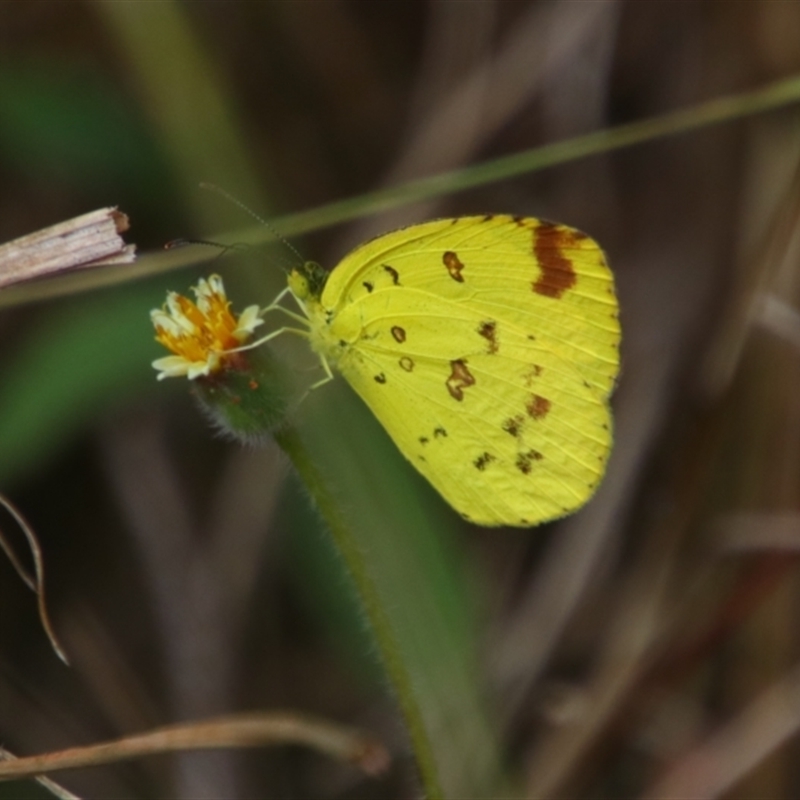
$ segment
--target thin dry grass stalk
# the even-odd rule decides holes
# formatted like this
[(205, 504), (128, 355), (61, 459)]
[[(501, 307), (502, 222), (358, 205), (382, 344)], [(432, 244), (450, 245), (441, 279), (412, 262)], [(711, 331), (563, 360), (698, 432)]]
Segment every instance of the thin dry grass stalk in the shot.
[(31, 527), (22, 515), (8, 499), (0, 495), (0, 507), (5, 508), (15, 521), (23, 533), (30, 548), (34, 564), (34, 575), (30, 575), (0, 530), (0, 547), (5, 553), (22, 580), (37, 595), (38, 609), (41, 623), (55, 652), (65, 664), (69, 664), (69, 660), (54, 631), (47, 612), (45, 597), (43, 559), (38, 541)]
[[(55, 797), (59, 800), (81, 800), (81, 798), (60, 785), (44, 777), (39, 777), (35, 780)], [(13, 760), (17, 758), (14, 755), (4, 748), (0, 747), (0, 763), (5, 760)]]
[(120, 234), (129, 228), (128, 216), (113, 207), (96, 210), (0, 245), (0, 289), (46, 276), (78, 269), (115, 264), (132, 263), (135, 259), (135, 245), (126, 245)]
[(383, 744), (358, 730), (308, 716), (287, 712), (236, 714), (205, 721), (173, 725), (103, 743), (0, 762), (0, 781), (35, 776), (56, 771), (114, 763), (139, 757), (186, 750), (256, 747), (291, 744), (307, 746), (338, 760), (350, 762), (370, 776), (381, 775), (390, 765), (390, 756)]

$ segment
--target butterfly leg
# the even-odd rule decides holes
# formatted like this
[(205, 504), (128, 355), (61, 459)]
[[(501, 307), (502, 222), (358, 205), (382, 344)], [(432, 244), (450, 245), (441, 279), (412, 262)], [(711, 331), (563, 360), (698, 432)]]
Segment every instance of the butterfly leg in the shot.
[(324, 356), (320, 355), (320, 361), (325, 373), (325, 377), (310, 386), (297, 401), (298, 407), (308, 397), (311, 392), (333, 380), (334, 380), (334, 375), (327, 360)]
[(304, 337), (308, 337), (308, 332), (303, 330), (286, 326), (276, 330), (248, 344), (235, 348), (223, 351), (229, 353), (241, 352), (253, 349), (269, 341), (286, 332), (294, 333)]
[(324, 356), (320, 355), (320, 361), (326, 374), (322, 379), (310, 386), (306, 394), (326, 384), (334, 379), (334, 375), (327, 360)]
[[(281, 311), (290, 318), (303, 324), (308, 326), (308, 316), (304, 305), (301, 300), (295, 296), (290, 287), (287, 287), (277, 295), (270, 305), (264, 308), (259, 312), (259, 316), (265, 317), (268, 312), (275, 310)], [(294, 313), (279, 303), (288, 293), (295, 299), (305, 316)]]
[(290, 287), (287, 286), (276, 296), (269, 306), (265, 307), (262, 311), (262, 313), (265, 313), (276, 308), (282, 308), (279, 304), (283, 297), (290, 293), (291, 291)]

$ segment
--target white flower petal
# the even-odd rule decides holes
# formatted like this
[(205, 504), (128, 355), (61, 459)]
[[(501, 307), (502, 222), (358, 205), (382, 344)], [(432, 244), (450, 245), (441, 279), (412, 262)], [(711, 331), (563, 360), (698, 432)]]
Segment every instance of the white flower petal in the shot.
[(191, 289), (194, 292), (197, 306), (201, 311), (202, 313), (207, 314), (209, 311), (211, 306), (209, 301), (212, 295), (212, 293), (208, 284), (205, 280), (201, 278), (196, 286)]
[(200, 278), (195, 286), (192, 287), (192, 291), (197, 297), (204, 296), (209, 296), (212, 292), (211, 288), (207, 279), (203, 278)]
[(208, 285), (212, 291), (220, 296), (221, 298), (226, 299), (226, 295), (222, 279), (218, 274), (212, 274), (208, 279)]
[(174, 320), (174, 319), (162, 310), (152, 310), (150, 313), (152, 323), (157, 328), (162, 329), (174, 337), (181, 337), (185, 332)]
[(161, 372), (157, 377), (159, 381), (167, 377), (175, 377), (187, 375), (193, 363), (180, 356), (169, 356), (152, 361), (152, 367)]
[(166, 306), (170, 315), (182, 315), (182, 313), (178, 300), (180, 296), (177, 292), (171, 291), (167, 292)]
[(192, 380), (198, 377), (208, 375), (211, 370), (211, 365), (207, 362), (201, 363), (193, 363), (187, 373), (188, 380)]
[(196, 335), (198, 332), (198, 328), (183, 312), (178, 301), (180, 295), (175, 292), (169, 292), (167, 296), (167, 305), (168, 311), (174, 323), (183, 331), (191, 335)]
[(207, 279), (201, 278), (193, 289), (196, 297), (198, 308), (204, 313), (208, 313), (211, 309), (211, 300), (215, 295), (219, 297), (224, 304), (227, 300), (222, 280), (218, 275), (212, 275)]
[(245, 341), (256, 328), (265, 322), (260, 317), (260, 306), (253, 305), (246, 308), (239, 317), (237, 327), (232, 335), (240, 341)]

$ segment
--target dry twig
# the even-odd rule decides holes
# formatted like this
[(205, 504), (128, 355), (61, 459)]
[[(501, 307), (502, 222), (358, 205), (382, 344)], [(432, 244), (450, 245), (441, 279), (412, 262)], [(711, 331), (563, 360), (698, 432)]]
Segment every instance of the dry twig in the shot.
[(312, 717), (286, 712), (236, 714), (207, 721), (173, 725), (103, 743), (0, 762), (0, 781), (15, 778), (30, 777), (53, 771), (102, 765), (145, 756), (187, 750), (253, 747), (286, 744), (302, 745), (313, 748), (335, 759), (350, 762), (370, 776), (377, 776), (388, 768), (390, 756), (382, 744), (357, 730)]
[(28, 542), (33, 558), (35, 575), (31, 575), (21, 562), (3, 535), (0, 530), (0, 547), (5, 553), (23, 581), (37, 596), (39, 616), (43, 627), (56, 653), (66, 665), (70, 663), (58, 639), (50, 622), (46, 607), (44, 585), (44, 568), (41, 550), (33, 530), (22, 515), (9, 500), (0, 495), (0, 505), (6, 509), (20, 527)]
[(135, 245), (126, 245), (120, 234), (129, 228), (128, 216), (112, 207), (97, 210), (16, 239), (0, 246), (0, 288), (67, 271), (112, 264), (132, 263), (135, 259)]

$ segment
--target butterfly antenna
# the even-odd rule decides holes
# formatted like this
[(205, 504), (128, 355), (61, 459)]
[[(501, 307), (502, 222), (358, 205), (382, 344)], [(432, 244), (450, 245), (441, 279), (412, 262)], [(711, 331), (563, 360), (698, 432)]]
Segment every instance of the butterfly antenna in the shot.
[(167, 242), (162, 246), (166, 250), (175, 249), (190, 245), (198, 245), (216, 248), (220, 251), (215, 258), (219, 258), (231, 251), (247, 252), (249, 245), (238, 243), (228, 245), (211, 241), (198, 239), (178, 238)]
[(272, 233), (274, 237), (291, 251), (302, 265), (306, 261), (296, 248), (269, 223), (236, 197), (217, 185), (209, 182), (200, 182), (200, 188), (215, 192), (223, 197), (238, 207), (249, 215)]

